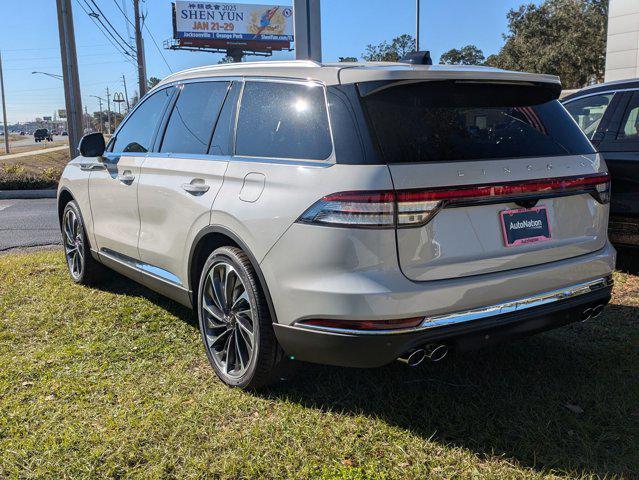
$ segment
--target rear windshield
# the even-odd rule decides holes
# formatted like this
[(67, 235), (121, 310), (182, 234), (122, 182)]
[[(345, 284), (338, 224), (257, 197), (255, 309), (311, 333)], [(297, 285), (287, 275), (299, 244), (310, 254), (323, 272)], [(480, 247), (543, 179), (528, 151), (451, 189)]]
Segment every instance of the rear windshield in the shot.
[(402, 85), (360, 85), (360, 92), (373, 134), (387, 163), (446, 161), (570, 155), (594, 153), (594, 149), (570, 116), (556, 98), (556, 90), (539, 87), (497, 84), (439, 82), (422, 82)]

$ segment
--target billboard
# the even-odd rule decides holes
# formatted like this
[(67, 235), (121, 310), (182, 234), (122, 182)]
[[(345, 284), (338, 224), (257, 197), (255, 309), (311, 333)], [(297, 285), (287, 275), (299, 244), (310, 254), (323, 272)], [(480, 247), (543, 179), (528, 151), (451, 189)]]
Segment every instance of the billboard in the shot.
[(289, 48), (293, 38), (293, 8), (287, 6), (185, 1), (177, 0), (175, 4), (174, 16), (174, 38), (185, 43), (211, 44), (218, 45), (225, 42), (229, 44), (242, 44), (243, 42), (271, 44), (281, 47), (285, 43)]

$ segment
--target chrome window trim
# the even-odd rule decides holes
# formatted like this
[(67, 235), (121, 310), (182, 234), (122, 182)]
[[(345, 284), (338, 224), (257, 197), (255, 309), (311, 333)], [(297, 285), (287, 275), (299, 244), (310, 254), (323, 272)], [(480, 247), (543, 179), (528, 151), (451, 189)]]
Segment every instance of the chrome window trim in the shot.
[(311, 325), (296, 322), (293, 326), (299, 328), (337, 333), (359, 335), (381, 335), (415, 333), (442, 327), (495, 317), (506, 314), (524, 311), (529, 309), (554, 303), (559, 301), (577, 297), (581, 295), (597, 291), (612, 285), (612, 277), (604, 277), (598, 279), (531, 296), (508, 301), (498, 304), (447, 314), (431, 316), (425, 316), (419, 326), (405, 329), (365, 330), (344, 329)]

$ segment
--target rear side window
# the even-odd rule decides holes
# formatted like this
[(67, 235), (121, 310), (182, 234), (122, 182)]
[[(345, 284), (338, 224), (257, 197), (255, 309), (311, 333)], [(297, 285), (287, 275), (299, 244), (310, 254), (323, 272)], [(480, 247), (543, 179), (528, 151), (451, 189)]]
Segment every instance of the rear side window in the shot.
[(615, 93), (606, 93), (608, 94), (594, 95), (578, 99), (571, 101), (565, 104), (565, 108), (571, 115), (588, 138), (592, 138), (596, 131)]
[(193, 83), (184, 85), (169, 119), (160, 151), (165, 152), (195, 154), (203, 154), (207, 153), (213, 130), (228, 89), (229, 82), (205, 82), (201, 83)]
[(629, 103), (623, 118), (620, 129), (617, 135), (617, 140), (634, 141), (639, 141), (639, 94), (634, 93)]
[(246, 82), (243, 93), (236, 132), (236, 154), (246, 156), (324, 160), (328, 158), (332, 152), (332, 147), (324, 91), (321, 86), (270, 82)]
[(557, 93), (551, 89), (529, 86), (443, 82), (414, 83), (377, 88), (362, 98), (374, 136), (387, 163), (454, 161), (581, 154), (594, 153), (594, 149), (560, 103), (553, 99)]
[(143, 101), (141, 105), (132, 112), (118, 132), (112, 150), (114, 152), (132, 152), (143, 153), (149, 151), (157, 125), (162, 117), (166, 106), (173, 90), (172, 88), (166, 88), (155, 93)]

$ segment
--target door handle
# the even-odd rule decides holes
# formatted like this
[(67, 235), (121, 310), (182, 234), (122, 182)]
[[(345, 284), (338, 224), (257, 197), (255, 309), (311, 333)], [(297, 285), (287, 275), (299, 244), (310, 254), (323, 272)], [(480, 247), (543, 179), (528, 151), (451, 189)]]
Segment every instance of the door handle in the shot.
[(210, 188), (210, 186), (203, 183), (197, 182), (199, 183), (186, 183), (182, 184), (182, 189), (189, 193), (193, 194), (206, 193)]
[(126, 171), (117, 176), (118, 180), (123, 183), (128, 184), (132, 183), (134, 181), (135, 177), (130, 171)]

